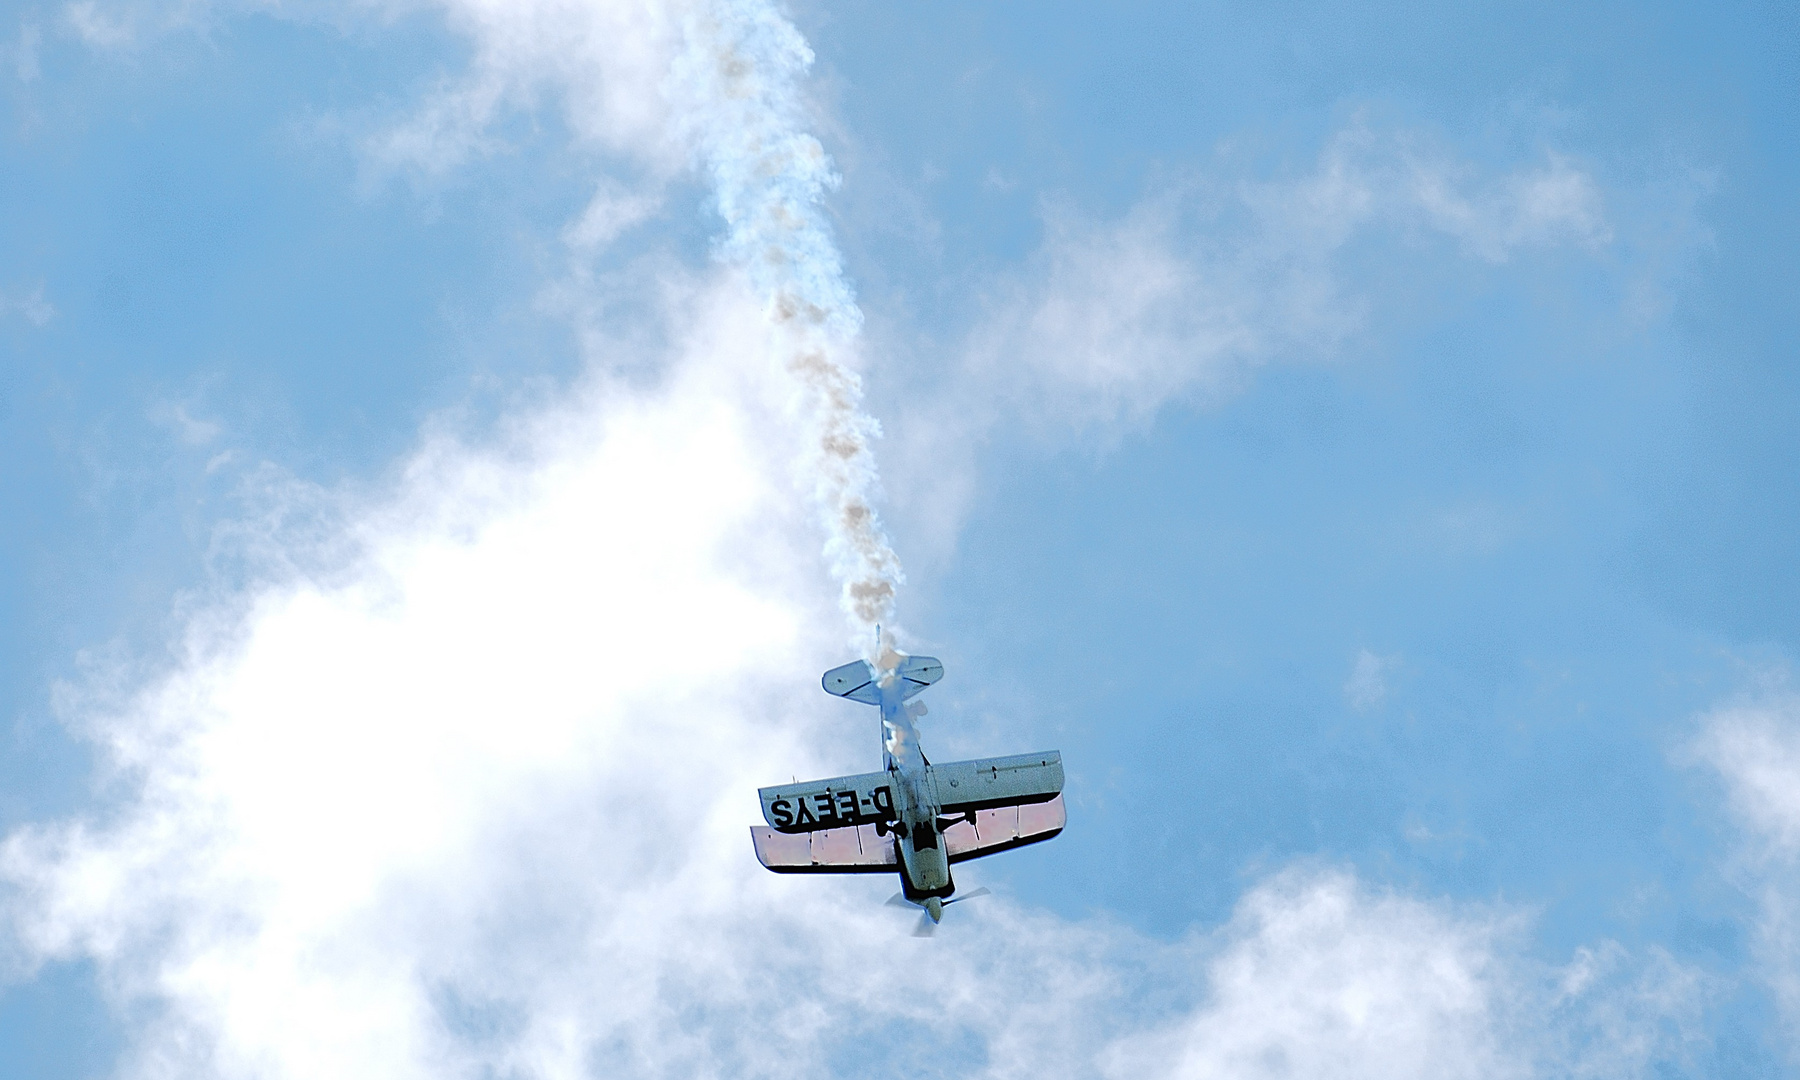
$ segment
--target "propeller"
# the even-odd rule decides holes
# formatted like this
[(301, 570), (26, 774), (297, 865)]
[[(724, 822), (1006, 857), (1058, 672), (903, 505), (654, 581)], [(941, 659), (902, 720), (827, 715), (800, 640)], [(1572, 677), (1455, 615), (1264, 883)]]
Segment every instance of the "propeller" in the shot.
[(942, 914), (942, 909), (952, 904), (991, 894), (991, 890), (984, 886), (949, 900), (941, 901), (934, 897), (922, 902), (918, 902), (907, 899), (903, 893), (896, 893), (886, 902), (888, 906), (901, 907), (917, 907), (922, 909), (920, 918), (911, 935), (915, 937), (932, 937)]

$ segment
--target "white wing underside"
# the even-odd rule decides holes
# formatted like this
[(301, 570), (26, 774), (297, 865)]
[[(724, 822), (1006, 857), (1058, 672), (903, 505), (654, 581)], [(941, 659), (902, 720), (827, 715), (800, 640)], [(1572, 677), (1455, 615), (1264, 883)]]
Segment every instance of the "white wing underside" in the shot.
[[(750, 827), (758, 859), (769, 870), (780, 873), (866, 873), (895, 872), (898, 867), (894, 834), (879, 835), (875, 825), (869, 825), (787, 834), (765, 826)], [(1061, 794), (1047, 801), (979, 810), (945, 827), (942, 834), (949, 861), (954, 864), (1050, 839), (1059, 834), (1066, 824), (1066, 811)]]

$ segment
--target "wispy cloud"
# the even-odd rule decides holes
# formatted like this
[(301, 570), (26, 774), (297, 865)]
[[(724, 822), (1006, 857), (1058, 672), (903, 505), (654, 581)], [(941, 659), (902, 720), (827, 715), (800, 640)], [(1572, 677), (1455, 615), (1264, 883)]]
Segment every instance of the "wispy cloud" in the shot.
[(649, 219), (661, 207), (661, 196), (655, 193), (630, 191), (613, 179), (603, 179), (581, 215), (566, 227), (563, 234), (564, 241), (579, 254), (588, 255), (610, 244), (625, 232)]
[(42, 31), (35, 21), (26, 20), (21, 22), (15, 42), (8, 50), (15, 74), (20, 83), (29, 83), (36, 81), (40, 74), (39, 54), (42, 42)]
[(1114, 220), (1098, 219), (1054, 198), (1044, 204), (1044, 241), (1021, 270), (993, 284), (957, 361), (922, 407), (908, 410), (895, 425), (896, 460), (913, 464), (889, 485), (898, 501), (925, 523), (920, 535), (931, 550), (950, 550), (975, 484), (973, 454), (999, 426), (1024, 427), (1050, 445), (1110, 443), (1172, 403), (1215, 404), (1236, 395), (1268, 363), (1314, 363), (1336, 357), (1366, 326), (1377, 289), (1345, 266), (1354, 244), (1365, 239), (1402, 251), (1416, 266), (1485, 267), (1531, 251), (1565, 249), (1587, 257), (1611, 244), (1612, 232), (1599, 182), (1564, 156), (1548, 151), (1501, 171), (1479, 169), (1412, 132), (1379, 130), (1359, 119), (1328, 139), (1309, 169), (1296, 176), (1257, 176), (1223, 170), (1166, 183)]
[(1352, 708), (1359, 712), (1366, 712), (1380, 705), (1388, 695), (1387, 674), (1399, 666), (1400, 660), (1398, 656), (1384, 657), (1365, 649), (1358, 652), (1351, 674), (1343, 688), (1345, 698)]
[(683, 49), (684, 25), (707, 18), (705, 4), (572, 3), (567, 0), (532, 0), (496, 5), (470, 0), (445, 0), (432, 6), (443, 13), (452, 31), (470, 43), (474, 53), (464, 73), (442, 80), (407, 117), (369, 133), (362, 148), (377, 172), (414, 171), (438, 177), (504, 145), (494, 131), (508, 113), (545, 106), (557, 107), (577, 140), (624, 155), (665, 176), (689, 166), (692, 150), (667, 90), (670, 70)]
[(46, 296), (45, 286), (39, 284), (22, 293), (11, 296), (0, 294), (0, 314), (16, 314), (35, 327), (46, 327), (57, 315), (56, 309)]
[(1554, 152), (1503, 174), (1486, 174), (1404, 133), (1382, 133), (1357, 123), (1334, 136), (1309, 174), (1293, 179), (1192, 180), (1153, 195), (1117, 222), (1097, 222), (1053, 204), (1046, 213), (1046, 239), (1033, 271), (997, 300), (989, 324), (973, 339), (970, 361), (994, 391), (1017, 399), (1033, 412), (1077, 425), (1147, 416), (1171, 398), (1210, 398), (1237, 386), (1248, 370), (1277, 357), (1316, 358), (1330, 355), (1361, 325), (1366, 299), (1334, 268), (1333, 259), (1355, 236), (1372, 230), (1443, 235), (1476, 260), (1501, 263), (1521, 250), (1567, 245), (1594, 250), (1612, 236), (1597, 182)]
[(1544, 163), (1490, 180), (1438, 162), (1421, 161), (1409, 155), (1402, 158), (1400, 182), (1431, 227), (1460, 241), (1471, 254), (1490, 262), (1503, 262), (1519, 249), (1571, 243), (1592, 248), (1607, 244), (1612, 238), (1599, 189), (1592, 177), (1561, 156), (1551, 152)]
[(118, 9), (100, 4), (94, 0), (77, 0), (63, 8), (64, 21), (79, 39), (91, 47), (107, 50), (116, 50), (134, 44), (138, 37), (137, 29), (130, 16), (133, 9)]
[(199, 419), (191, 415), (186, 405), (178, 402), (161, 402), (152, 407), (148, 415), (151, 421), (168, 430), (185, 445), (197, 447), (210, 443), (219, 435), (221, 428), (217, 422)]

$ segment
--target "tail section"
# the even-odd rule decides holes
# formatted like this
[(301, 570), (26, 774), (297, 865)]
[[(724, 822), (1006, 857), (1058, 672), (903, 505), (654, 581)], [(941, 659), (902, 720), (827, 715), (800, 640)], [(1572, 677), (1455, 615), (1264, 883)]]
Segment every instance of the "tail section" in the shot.
[[(822, 678), (823, 688), (833, 695), (873, 705), (880, 705), (879, 673), (868, 661), (860, 660), (827, 671)], [(944, 670), (942, 664), (934, 657), (909, 656), (905, 658), (894, 671), (894, 676), (902, 680), (902, 700), (910, 698), (940, 679)]]

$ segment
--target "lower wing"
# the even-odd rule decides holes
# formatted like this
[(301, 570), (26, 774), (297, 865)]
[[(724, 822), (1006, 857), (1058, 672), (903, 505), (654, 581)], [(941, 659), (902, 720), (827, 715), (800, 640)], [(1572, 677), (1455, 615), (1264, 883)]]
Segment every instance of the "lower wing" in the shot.
[[(898, 871), (894, 834), (878, 835), (874, 824), (795, 834), (760, 826), (750, 827), (757, 857), (766, 868), (777, 873), (874, 873)], [(1045, 801), (969, 811), (942, 827), (948, 861), (956, 863), (1051, 839), (1063, 830), (1067, 816), (1061, 795)]]
[(892, 834), (878, 836), (874, 824), (789, 834), (765, 826), (752, 826), (750, 830), (758, 859), (767, 869), (779, 873), (872, 873), (897, 871), (898, 862)]
[(1059, 794), (1046, 801), (972, 811), (942, 829), (949, 862), (956, 863), (1051, 839), (1061, 833), (1067, 821), (1063, 797)]

